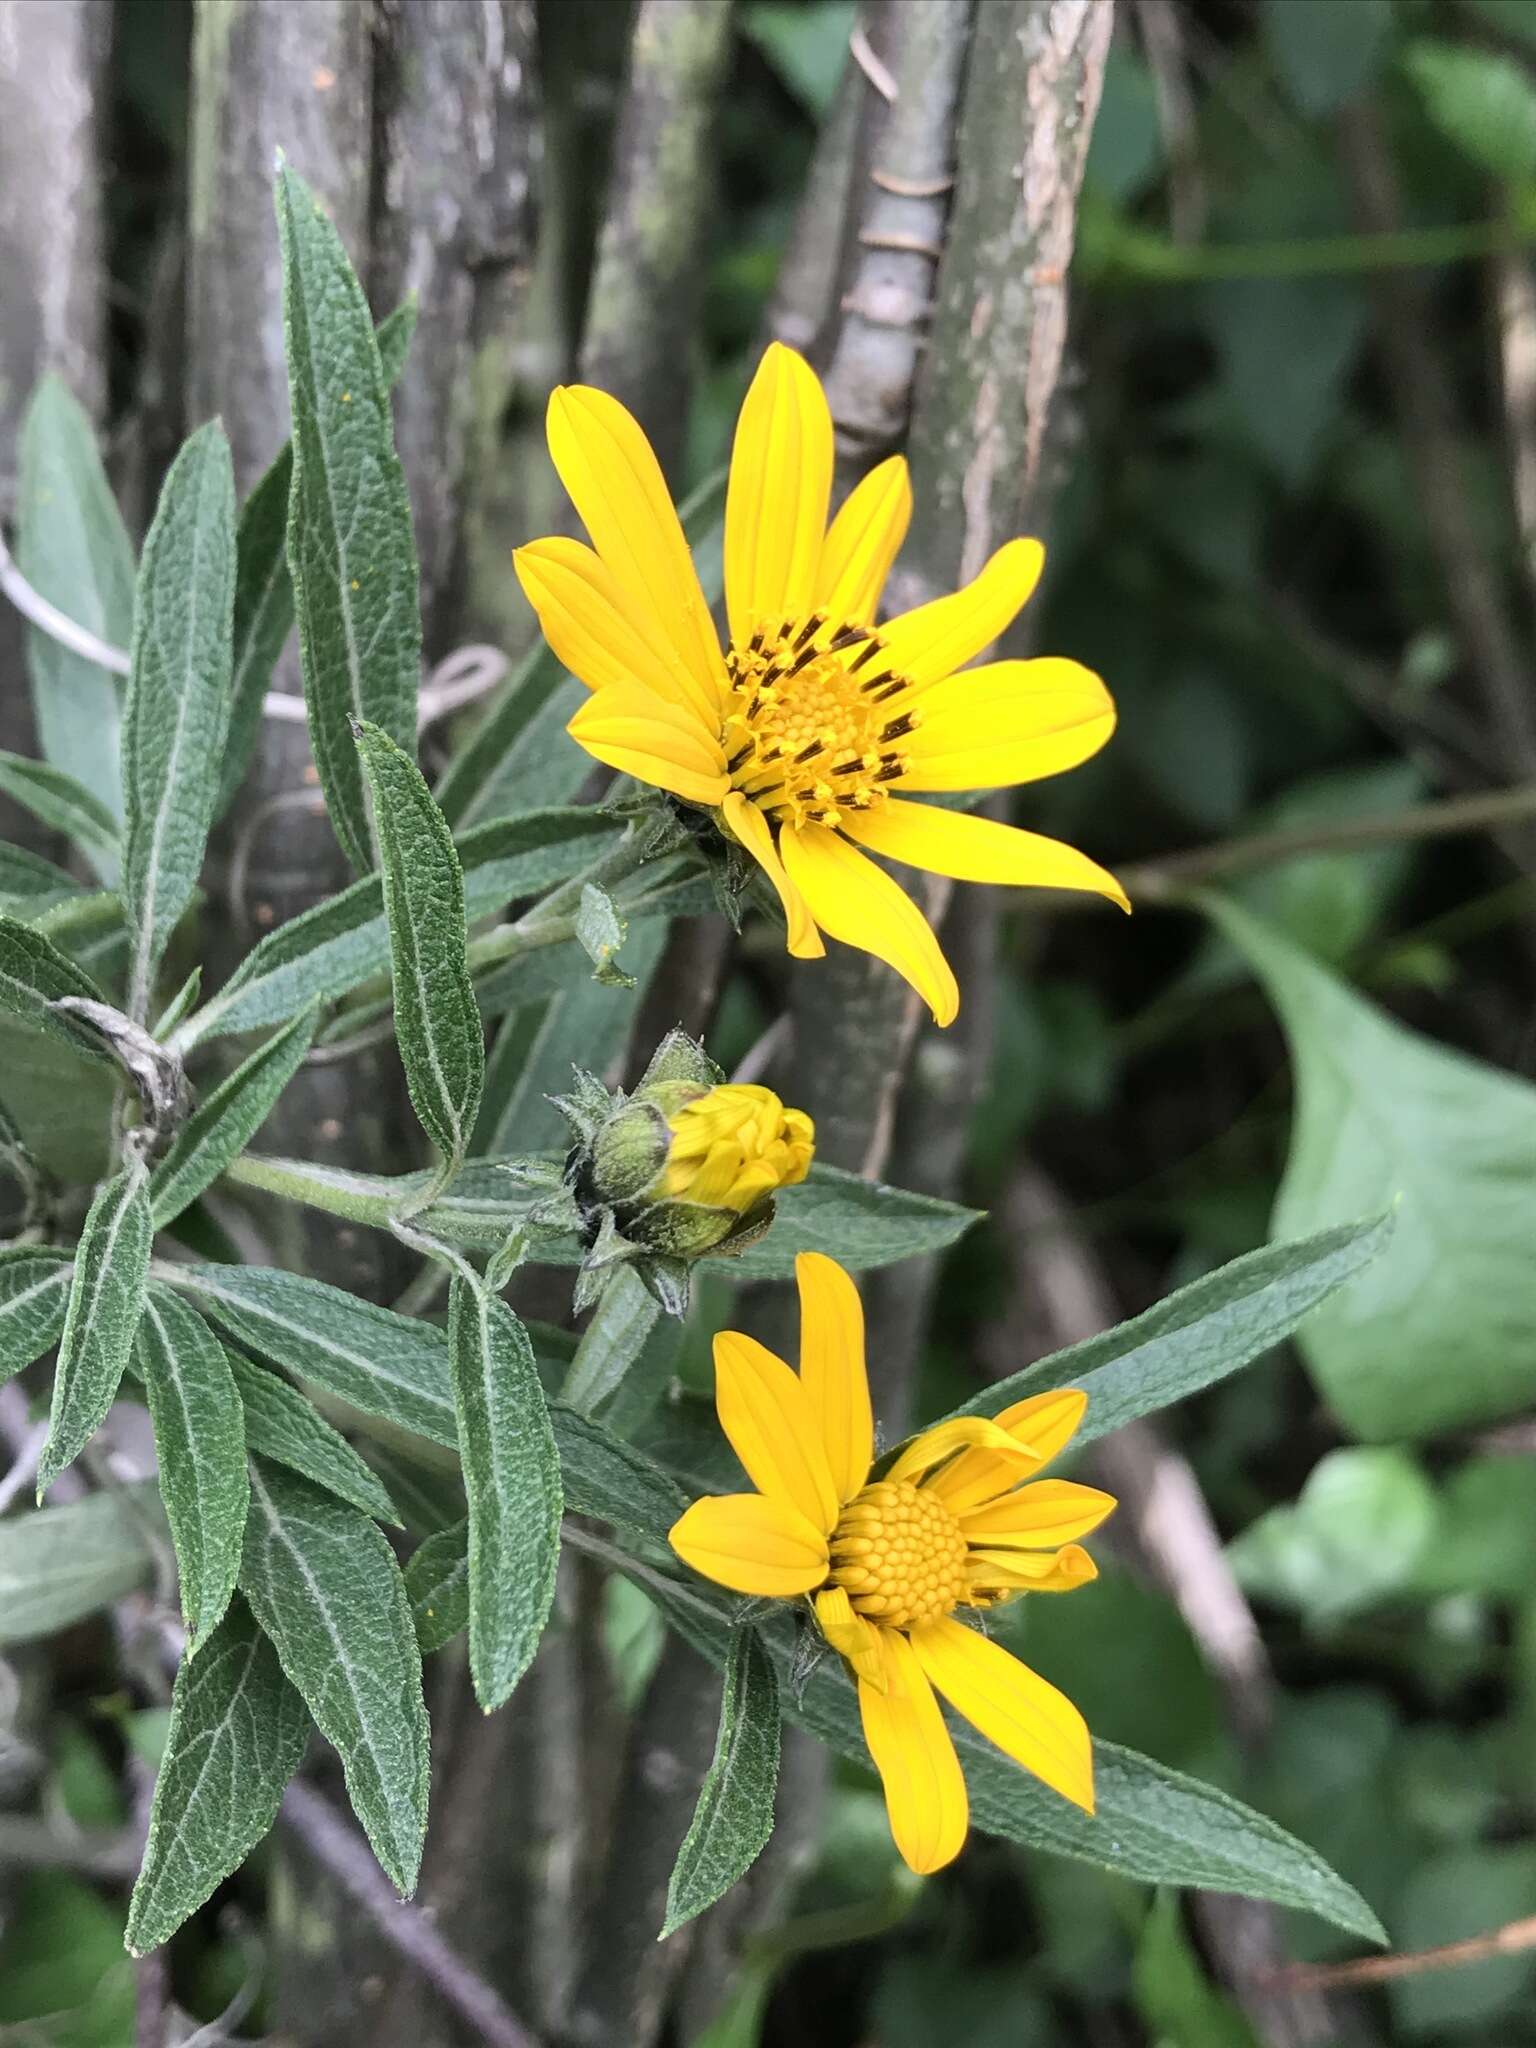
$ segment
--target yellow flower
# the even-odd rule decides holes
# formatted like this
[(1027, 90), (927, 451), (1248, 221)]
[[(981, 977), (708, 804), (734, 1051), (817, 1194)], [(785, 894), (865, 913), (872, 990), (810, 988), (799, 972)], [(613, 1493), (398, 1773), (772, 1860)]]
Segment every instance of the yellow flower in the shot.
[(827, 525), (834, 456), (831, 414), (818, 378), (799, 355), (777, 343), (766, 352), (738, 418), (723, 535), (729, 645), (723, 649), (655, 456), (638, 424), (615, 398), (587, 386), (558, 388), (547, 415), (550, 455), (595, 545), (556, 536), (517, 550), (515, 567), (552, 650), (593, 692), (568, 729), (595, 759), (714, 813), (720, 826), (758, 862), (781, 897), (792, 955), (822, 957), (822, 933), (875, 954), (907, 978), (946, 1025), (959, 1009), (955, 978), (923, 913), (867, 852), (961, 880), (1096, 891), (1129, 908), (1115, 878), (1072, 847), (986, 818), (906, 800), (908, 795), (1009, 787), (1072, 768), (1096, 752), (1114, 730), (1114, 705), (1097, 675), (1063, 657), (999, 661), (958, 673), (1009, 624), (1031, 594), (1044, 562), (1038, 541), (1009, 540), (963, 590), (874, 626), (881, 590), (910, 523), (911, 495), (905, 458), (891, 457), (866, 476)]
[(798, 1184), (807, 1177), (814, 1149), (814, 1125), (804, 1111), (786, 1109), (778, 1096), (763, 1086), (722, 1084), (684, 1105), (666, 1120), (672, 1136), (660, 1189), (660, 1196), (744, 1213), (781, 1188)]
[(909, 1867), (926, 1874), (954, 1859), (969, 1824), (966, 1786), (934, 1689), (996, 1746), (1078, 1806), (1093, 1811), (1092, 1747), (1081, 1713), (1057, 1689), (956, 1616), (960, 1608), (984, 1609), (1025, 1592), (1066, 1592), (1095, 1578), (1095, 1566), (1078, 1544), (1116, 1505), (1109, 1495), (1071, 1481), (1034, 1479), (1076, 1431), (1087, 1403), (1082, 1391), (1059, 1389), (1016, 1403), (996, 1417), (952, 1419), (914, 1438), (872, 1483), (874, 1444), (860, 1299), (847, 1272), (822, 1254), (796, 1258), (802, 1320), (799, 1374), (749, 1336), (725, 1331), (714, 1340), (719, 1422), (757, 1491), (697, 1500), (669, 1531), (673, 1548), (695, 1571), (739, 1593), (811, 1599), (819, 1629), (853, 1669), (866, 1740), (884, 1786), (893, 1837)]

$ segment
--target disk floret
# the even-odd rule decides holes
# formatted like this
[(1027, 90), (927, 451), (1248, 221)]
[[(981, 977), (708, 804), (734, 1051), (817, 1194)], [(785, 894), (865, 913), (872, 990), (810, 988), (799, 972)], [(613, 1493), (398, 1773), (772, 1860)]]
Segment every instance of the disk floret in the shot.
[(882, 1481), (864, 1488), (845, 1508), (831, 1539), (832, 1583), (845, 1589), (855, 1613), (892, 1628), (905, 1629), (942, 1619), (967, 1597), (967, 1543), (958, 1521), (935, 1493), (904, 1481)]

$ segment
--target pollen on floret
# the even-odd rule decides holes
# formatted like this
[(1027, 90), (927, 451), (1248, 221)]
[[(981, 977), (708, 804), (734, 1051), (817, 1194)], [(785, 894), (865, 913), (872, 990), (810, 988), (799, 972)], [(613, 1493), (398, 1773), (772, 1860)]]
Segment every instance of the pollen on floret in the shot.
[(958, 1522), (935, 1493), (904, 1481), (879, 1481), (858, 1493), (845, 1509), (831, 1538), (831, 1583), (845, 1589), (855, 1613), (888, 1627), (905, 1629), (943, 1618), (968, 1597), (966, 1540)]

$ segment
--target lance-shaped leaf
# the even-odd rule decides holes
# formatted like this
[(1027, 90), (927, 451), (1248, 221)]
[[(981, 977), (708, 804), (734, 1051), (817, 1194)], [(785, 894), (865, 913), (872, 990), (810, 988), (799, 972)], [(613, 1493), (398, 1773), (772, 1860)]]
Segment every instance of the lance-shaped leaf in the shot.
[(124, 806), (123, 893), (133, 935), (128, 1008), (142, 1022), (156, 965), (197, 884), (213, 813), (229, 713), (235, 556), (235, 503), (231, 456), (222, 426), (212, 421), (187, 440), (166, 478), (146, 543), (138, 579), (122, 745)]
[(252, 1497), (240, 1586), (321, 1732), (340, 1755), (353, 1808), (390, 1879), (407, 1895), (415, 1888), (426, 1824), (429, 1772), (429, 1735), (411, 1607), (393, 1551), (371, 1519), (292, 1473), (258, 1458), (252, 1461)]
[[(260, 728), (265, 693), (294, 622), (294, 599), (286, 552), (293, 469), (292, 442), (285, 444), (247, 498), (240, 514), (237, 532), (237, 568), (234, 610), (234, 648), (230, 727), (221, 773), (217, 812), (222, 814), (242, 781)], [(402, 370), (418, 313), (414, 299), (398, 308), (378, 326), (377, 337), (386, 384), (393, 385)]]
[(756, 1630), (744, 1625), (736, 1630), (726, 1660), (719, 1726), (713, 1757), (669, 1883), (662, 1939), (713, 1904), (742, 1877), (764, 1847), (772, 1831), (780, 1755), (780, 1710), (778, 1682), (773, 1664)]
[(261, 1127), (310, 1046), (317, 1014), (313, 1006), (260, 1047), (199, 1104), (152, 1175), (151, 1189), (156, 1228), (168, 1225), (223, 1172)]
[(48, 1437), (39, 1462), (38, 1497), (95, 1433), (115, 1397), (128, 1362), (143, 1308), (153, 1233), (147, 1172), (137, 1159), (98, 1189), (82, 1227), (56, 1365)]
[(1227, 1377), (1290, 1336), (1309, 1313), (1380, 1254), (1393, 1234), (1391, 1215), (1331, 1228), (1306, 1239), (1259, 1248), (1196, 1280), (1132, 1320), (1046, 1358), (968, 1400), (954, 1413), (991, 1415), (1015, 1401), (1062, 1386), (1080, 1387), (1089, 1394), (1088, 1409), (1073, 1443), (1079, 1447), (1140, 1416), (1162, 1409)]
[(0, 1006), (78, 1052), (100, 1058), (107, 1057), (99, 1041), (88, 1035), (66, 1015), (51, 1007), (58, 1000), (69, 998), (98, 1002), (105, 1000), (99, 985), (42, 931), (0, 913)]
[(143, 1865), (132, 1896), (125, 1942), (139, 1956), (163, 1943), (245, 1859), (273, 1825), (284, 1789), (301, 1761), (310, 1721), (303, 1703), (244, 1604), (236, 1600), (198, 1658), (185, 1660), (177, 1676), (165, 1746), (156, 1782)]
[(22, 755), (0, 751), (0, 789), (44, 824), (68, 836), (91, 863), (103, 883), (110, 888), (116, 883), (119, 851), (119, 828), (116, 816), (93, 793), (71, 775), (46, 761), (33, 761)]
[(823, 1252), (851, 1270), (866, 1270), (946, 1248), (978, 1220), (980, 1212), (953, 1203), (874, 1182), (818, 1162), (805, 1182), (781, 1191), (775, 1199), (776, 1220), (766, 1237), (721, 1265), (740, 1279), (792, 1278), (796, 1254), (810, 1249)]
[(377, 839), (390, 939), (396, 1033), (410, 1096), (420, 1122), (443, 1156), (445, 1182), (461, 1165), (473, 1129), (484, 1079), (483, 1034), (466, 958), (467, 933), (463, 877), (450, 830), (414, 761), (374, 724), (358, 729), (357, 745), (368, 781)]
[(0, 1251), (0, 1383), (8, 1381), (57, 1342), (61, 1333), (72, 1279), (72, 1263), (64, 1253), (17, 1248)]
[[(90, 419), (59, 377), (44, 377), (28, 407), (20, 439), (17, 556), (22, 573), (42, 596), (110, 646), (128, 648), (135, 602), (133, 549), (106, 476)], [(121, 690), (115, 675), (66, 647), (40, 628), (28, 628), (27, 655), (38, 734), (45, 759), (83, 785), (116, 818), (122, 801), (119, 756)]]
[(246, 1443), (250, 1449), (286, 1466), (384, 1523), (397, 1524), (400, 1518), (382, 1482), (348, 1442), (304, 1396), (279, 1377), (233, 1352), (225, 1353), (243, 1406)]
[(39, 922), (43, 916), (86, 894), (72, 877), (54, 863), (24, 848), (0, 841), (0, 907), (30, 922)]
[(448, 1343), (468, 1511), (470, 1666), (477, 1699), (487, 1713), (504, 1703), (531, 1661), (553, 1603), (563, 1504), (560, 1464), (532, 1349), (525, 1328), (510, 1307), (467, 1268), (454, 1276), (450, 1289)]
[(225, 1612), (236, 1583), (249, 1500), (242, 1405), (223, 1350), (205, 1323), (166, 1287), (149, 1288), (134, 1350), (134, 1363), (145, 1387), (154, 1430), (162, 1493), (178, 1562), (182, 1610), (187, 1625), (189, 1655), (207, 1641)]
[(276, 198), (282, 257), (285, 334), (293, 428), (293, 466), (288, 545), (311, 739), (327, 809), (347, 856), (360, 872), (374, 865), (360, 768), (352, 736), (353, 723), (369, 720), (405, 748), (414, 743), (421, 646), (417, 568), (406, 483), (394, 446), (383, 364), (366, 299), (337, 233), (307, 185), (287, 166), (279, 166)]
[(52, 1635), (104, 1607), (149, 1579), (154, 1561), (150, 1535), (161, 1518), (158, 1490), (152, 1481), (57, 1506), (0, 1519), (0, 1647)]
[(469, 1562), (469, 1525), (466, 1518), (425, 1538), (406, 1564), (404, 1573), (420, 1649), (424, 1656), (442, 1647), (470, 1625)]

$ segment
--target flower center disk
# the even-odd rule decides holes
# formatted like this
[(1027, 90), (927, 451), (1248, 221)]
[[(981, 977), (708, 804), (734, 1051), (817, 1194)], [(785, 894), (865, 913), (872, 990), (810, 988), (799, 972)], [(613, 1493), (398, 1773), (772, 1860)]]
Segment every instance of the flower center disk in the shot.
[(832, 623), (818, 613), (807, 620), (760, 624), (744, 647), (731, 647), (726, 662), (731, 693), (722, 735), (733, 785), (769, 815), (777, 814), (795, 826), (808, 822), (837, 825), (843, 810), (865, 811), (884, 800), (887, 786), (903, 774), (908, 759), (900, 744), (916, 727), (917, 713), (892, 710), (892, 701), (908, 687), (884, 659), (880, 639), (870, 628)]
[(845, 1589), (855, 1612), (891, 1628), (908, 1628), (944, 1617), (966, 1597), (967, 1543), (958, 1523), (937, 1495), (906, 1482), (881, 1481), (862, 1490), (845, 1509), (831, 1538), (831, 1582)]

